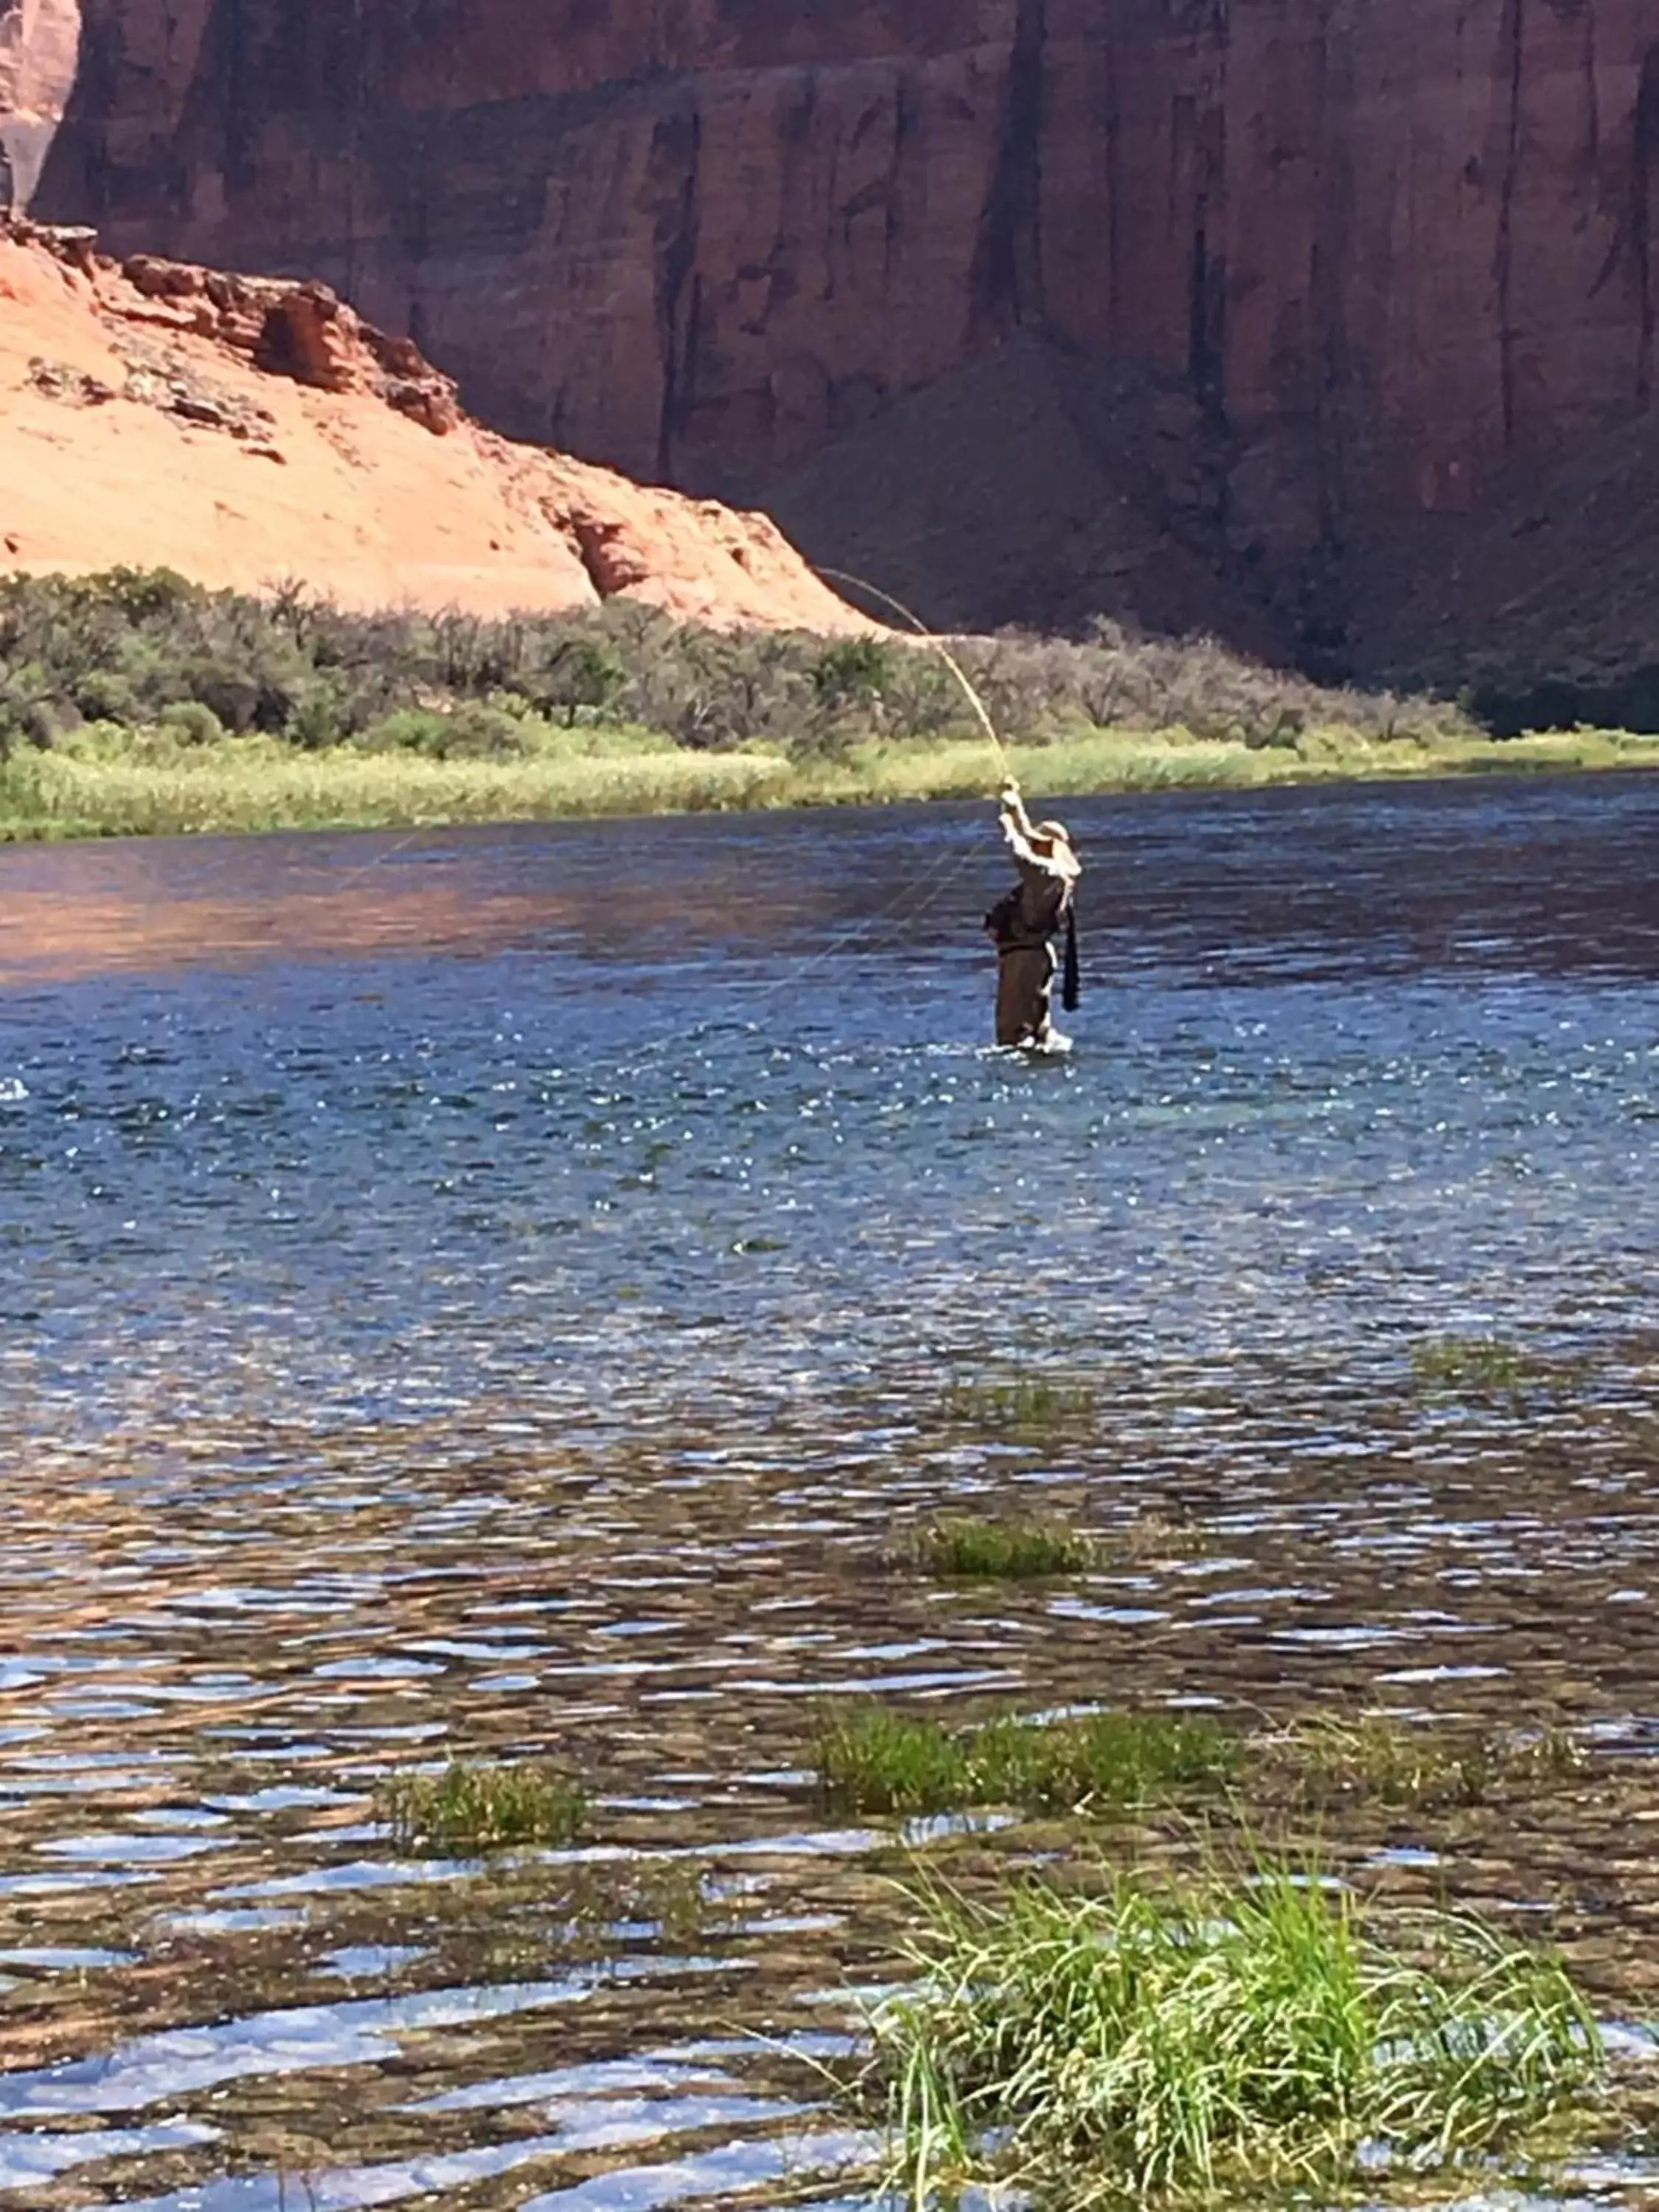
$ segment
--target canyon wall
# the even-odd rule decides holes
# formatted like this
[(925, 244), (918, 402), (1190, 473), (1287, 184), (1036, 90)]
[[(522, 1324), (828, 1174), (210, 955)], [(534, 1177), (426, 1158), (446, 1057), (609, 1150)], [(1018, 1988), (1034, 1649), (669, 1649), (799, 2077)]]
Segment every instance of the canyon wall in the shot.
[[(1651, 404), (1659, 276), (1659, 16), (1651, 0), (84, 0), (79, 76), (36, 199), (44, 215), (96, 222), (114, 247), (321, 276), (458, 375), (467, 404), (507, 430), (697, 490), (766, 499), (884, 413), (1020, 335), (1103, 378), (1099, 422), (1138, 425), (1122, 498), (1182, 539), (1231, 593), (1254, 593), (1306, 638), (1340, 635), (1365, 584), (1365, 547), (1422, 518), (1460, 514), (1525, 471), (1542, 471)], [(942, 484), (996, 464), (994, 433), (977, 449), (933, 455)], [(1, 1), (0, 21), (60, 15), (67, 1)]]
[(56, 131), (73, 91), (77, 70), (80, 28), (80, 0), (0, 0), (0, 214), (26, 204), (33, 191)]

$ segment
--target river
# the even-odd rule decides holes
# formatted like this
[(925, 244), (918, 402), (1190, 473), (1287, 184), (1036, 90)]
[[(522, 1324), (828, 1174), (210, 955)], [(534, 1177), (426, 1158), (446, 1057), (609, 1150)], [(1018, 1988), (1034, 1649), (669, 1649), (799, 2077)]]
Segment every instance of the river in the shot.
[[(393, 2203), (610, 2212), (687, 2202), (769, 2206), (865, 2148), (827, 2110), (811, 2062), (843, 2049), (891, 1836), (824, 1819), (803, 1765), (815, 1699), (878, 1692), (922, 1704), (1176, 1699), (1255, 1717), (1316, 1705), (1531, 1716), (1626, 1757), (1659, 1742), (1653, 1386), (1659, 1367), (1659, 779), (1610, 776), (1079, 800), (1064, 808), (1085, 859), (1085, 995), (1069, 1061), (1039, 1066), (985, 1048), (994, 976), (978, 920), (1005, 882), (989, 813), (950, 807), (0, 852), (0, 1462), (9, 1525), (0, 1561), (0, 2191), (21, 2205), (234, 2212)], [(450, 1755), (559, 1754), (593, 1779), (595, 1839), (548, 1886), (397, 1856), (371, 1802), (388, 1769)], [(1202, 1541), (1056, 1588), (930, 1587), (883, 1565), (896, 1536), (930, 1513), (1026, 1508), (1111, 1528), (1170, 1516)], [(1425, 1346), (1494, 1339), (1573, 1387), (1462, 1398), (1423, 1388)], [(1003, 1388), (1036, 1377), (1089, 1412), (1036, 1437), (984, 1418)], [(1474, 1894), (1525, 1905), (1514, 1869), (1482, 1863)], [(627, 1884), (678, 1868), (696, 1900)], [(1659, 1881), (1620, 1906), (1659, 1928)]]

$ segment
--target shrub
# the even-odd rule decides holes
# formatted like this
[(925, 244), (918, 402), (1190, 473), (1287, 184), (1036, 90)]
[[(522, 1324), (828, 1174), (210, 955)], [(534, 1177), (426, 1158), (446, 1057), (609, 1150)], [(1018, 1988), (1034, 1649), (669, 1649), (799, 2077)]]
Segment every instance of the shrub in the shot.
[[(942, 659), (922, 644), (896, 648), (891, 672), (882, 692), (887, 727), (893, 736), (905, 739), (921, 739), (958, 728), (977, 731), (975, 718), (959, 684)], [(1004, 726), (1008, 736), (1030, 734), (1011, 721)]]
[(129, 676), (112, 667), (94, 667), (88, 669), (74, 684), (72, 695), (81, 713), (89, 720), (132, 724), (143, 720), (143, 703), (138, 689)]
[[(0, 679), (9, 687), (8, 732), (40, 743), (41, 706), (143, 726), (175, 703), (205, 706), (228, 730), (265, 732), (305, 747), (332, 744), (410, 711), (443, 714), (516, 702), (555, 721), (608, 715), (706, 751), (764, 740), (814, 757), (872, 734), (915, 740), (981, 732), (973, 707), (939, 652), (921, 640), (706, 630), (630, 601), (568, 616), (350, 613), (288, 582), (266, 599), (204, 588), (171, 572), (118, 569), (97, 577), (0, 577)], [(1013, 635), (948, 641), (1006, 740), (1041, 743), (1092, 725), (1173, 731), (1261, 746), (1294, 744), (1324, 723), (1380, 738), (1474, 732), (1458, 709), (1438, 702), (1322, 690), (1297, 677), (1249, 663), (1209, 639), (1150, 640), (1105, 623), (1081, 639)], [(498, 721), (453, 723), (441, 739), (449, 758), (512, 753), (517, 743)], [(20, 707), (16, 687), (26, 673), (33, 691)]]
[(17, 744), (49, 747), (58, 726), (46, 673), (38, 664), (30, 664), (12, 671), (0, 672), (0, 758), (5, 758)]
[(120, 566), (100, 574), (63, 580), (69, 599), (90, 606), (107, 601), (129, 624), (137, 625), (178, 616), (184, 610), (198, 607), (210, 596), (204, 588), (168, 568), (142, 569), (129, 566)]
[(353, 720), (343, 688), (331, 672), (308, 678), (297, 689), (291, 700), (282, 734), (291, 743), (306, 750), (319, 750), (338, 743), (352, 731)]
[(820, 703), (833, 711), (853, 704), (878, 708), (894, 678), (896, 649), (878, 637), (854, 637), (837, 641), (823, 648), (807, 672)]
[(207, 704), (228, 729), (281, 734), (286, 731), (307, 688), (310, 669), (299, 648), (274, 632), (264, 631), (240, 617), (240, 610), (229, 610), (225, 617), (209, 621), (193, 652), (187, 652), (164, 681), (173, 698), (186, 698)]
[(541, 661), (507, 679), (510, 687), (544, 715), (561, 718), (569, 727), (582, 712), (599, 713), (618, 700), (629, 683), (629, 670), (614, 645), (601, 638), (577, 635), (550, 641)]
[(534, 748), (525, 720), (501, 708), (469, 702), (447, 711), (421, 708), (400, 708), (381, 718), (363, 732), (360, 741), (366, 750), (407, 750), (435, 760), (504, 758), (520, 757)]
[(226, 733), (222, 724), (211, 708), (198, 700), (176, 702), (164, 708), (156, 719), (158, 728), (172, 735), (180, 744), (204, 745), (222, 739)]

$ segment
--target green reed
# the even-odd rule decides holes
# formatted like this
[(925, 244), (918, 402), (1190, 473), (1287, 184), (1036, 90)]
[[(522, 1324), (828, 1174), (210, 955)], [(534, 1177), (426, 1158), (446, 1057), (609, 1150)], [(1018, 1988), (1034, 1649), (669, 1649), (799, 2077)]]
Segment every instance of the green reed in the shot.
[(1073, 2206), (1273, 2186), (1335, 2191), (1360, 2178), (1361, 2147), (1429, 2167), (1517, 2147), (1530, 2129), (1581, 2099), (1603, 2073), (1602, 2045), (1589, 2009), (1560, 1965), (1458, 1915), (1414, 1915), (1385, 1941), (1358, 1900), (1307, 1874), (1269, 1864), (1231, 1881), (1214, 1875), (1158, 1883), (1121, 1874), (1094, 1896), (1033, 1880), (988, 1903), (933, 1887), (911, 1897), (918, 1932), (906, 1947), (915, 1984), (873, 2013), (870, 2064), (857, 2094), (885, 2108), (890, 2142), (888, 2186), (913, 2207), (947, 2200), (965, 2184), (1005, 2179), (1041, 2203)]
[(1518, 1346), (1501, 1339), (1448, 1335), (1425, 1340), (1412, 1347), (1413, 1376), (1420, 1386), (1455, 1392), (1505, 1394), (1516, 1390), (1528, 1373), (1528, 1363)]
[(1085, 1571), (1099, 1563), (1102, 1547), (1095, 1537), (1049, 1522), (985, 1521), (964, 1518), (943, 1520), (914, 1531), (902, 1548), (902, 1558), (919, 1571), (943, 1579), (1031, 1580)]
[(1066, 1382), (1036, 1375), (1000, 1382), (971, 1382), (954, 1383), (945, 1393), (943, 1409), (946, 1420), (988, 1433), (1037, 1442), (1093, 1425), (1099, 1397), (1093, 1386)]
[(873, 1704), (831, 1709), (823, 1718), (811, 1753), (822, 1794), (831, 1810), (918, 1814), (1006, 1806), (1032, 1811), (1072, 1811), (1133, 1805), (1175, 1788), (1222, 1782), (1233, 1770), (1238, 1752), (1234, 1739), (1208, 1717), (1153, 1711), (1109, 1711), (1042, 1721), (1004, 1713), (978, 1724), (956, 1728)]
[(1534, 1352), (1501, 1338), (1449, 1335), (1425, 1340), (1412, 1348), (1413, 1377), (1419, 1389), (1449, 1395), (1516, 1400), (1540, 1394), (1559, 1396), (1583, 1389), (1591, 1370), (1588, 1360)]
[(378, 1808), (399, 1849), (439, 1854), (483, 1851), (534, 1844), (560, 1846), (575, 1842), (584, 1830), (590, 1801), (580, 1784), (563, 1771), (542, 1761), (483, 1765), (457, 1761), (438, 1776), (397, 1776), (379, 1792)]
[(1455, 1731), (1407, 1723), (1384, 1715), (1364, 1715), (1352, 1721), (1321, 1716), (1299, 1722), (1280, 1736), (1264, 1740), (1258, 1747), (1267, 1765), (1288, 1771), (1301, 1796), (1317, 1802), (1346, 1796), (1425, 1809), (1481, 1804), (1505, 1786), (1547, 1786), (1581, 1771), (1586, 1758), (1583, 1745), (1568, 1731), (1553, 1728), (1532, 1731)]
[(418, 824), (663, 813), (750, 807), (766, 803), (772, 786), (788, 781), (787, 763), (754, 755), (643, 750), (626, 731), (615, 732), (613, 750), (556, 751), (507, 760), (441, 760), (403, 754), (365, 754), (345, 748), (307, 752), (272, 738), (233, 737), (193, 749), (131, 750), (101, 760), (56, 752), (18, 754), (0, 767), (0, 840), (86, 836), (210, 833), (337, 827), (401, 827)]
[[(149, 732), (112, 735), (99, 750), (18, 749), (0, 761), (0, 842), (97, 836), (413, 826), (984, 797), (988, 773), (983, 738), (897, 743), (872, 737), (831, 761), (797, 760), (784, 747), (753, 743), (732, 752), (646, 748), (636, 729), (586, 731), (584, 747), (555, 746), (522, 759), (463, 759), (367, 754), (343, 744), (301, 750), (278, 738), (233, 735), (190, 749), (151, 744)], [(1091, 732), (1032, 749), (1027, 780), (1054, 795), (1169, 787), (1252, 787), (1280, 781), (1442, 774), (1484, 769), (1632, 767), (1659, 759), (1659, 741), (1603, 732), (1496, 742), (1477, 736), (1426, 744), (1377, 742), (1350, 731), (1316, 732), (1295, 751), (1255, 750), (1242, 743), (1127, 729)]]

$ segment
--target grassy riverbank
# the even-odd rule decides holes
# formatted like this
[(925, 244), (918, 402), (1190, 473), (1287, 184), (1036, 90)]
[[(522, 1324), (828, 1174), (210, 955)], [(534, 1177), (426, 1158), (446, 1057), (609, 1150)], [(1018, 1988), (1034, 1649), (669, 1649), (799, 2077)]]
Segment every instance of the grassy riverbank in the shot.
[[(698, 632), (632, 605), (565, 619), (351, 616), (293, 592), (263, 599), (207, 592), (167, 573), (114, 572), (104, 578), (0, 580), (0, 839), (412, 825), (985, 796), (1002, 769), (963, 681), (939, 653), (913, 641)], [(1048, 798), (1106, 791), (1641, 764), (1659, 757), (1659, 739), (1585, 731), (1496, 742), (1449, 702), (1318, 687), (1234, 656), (1212, 642), (1139, 640), (1104, 626), (1084, 642), (1014, 636), (951, 641), (951, 651), (1030, 789)]]
[[(983, 797), (994, 787), (1000, 763), (984, 738), (858, 744), (836, 762), (800, 762), (766, 748), (699, 754), (635, 731), (590, 731), (580, 750), (554, 743), (522, 758), (454, 760), (364, 754), (344, 746), (304, 751), (270, 737), (225, 737), (204, 745), (179, 745), (162, 730), (84, 750), (74, 744), (16, 753), (0, 767), (0, 841), (209, 832), (386, 827)], [(1544, 735), (1506, 742), (1477, 738), (1379, 744), (1349, 731), (1313, 731), (1293, 748), (1267, 750), (1166, 733), (1103, 730), (1012, 751), (1016, 769), (1028, 788), (1046, 797), (1176, 787), (1248, 787), (1292, 781), (1628, 767), (1659, 763), (1659, 739), (1600, 732)]]

